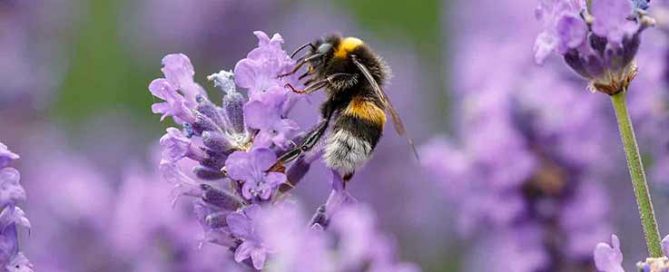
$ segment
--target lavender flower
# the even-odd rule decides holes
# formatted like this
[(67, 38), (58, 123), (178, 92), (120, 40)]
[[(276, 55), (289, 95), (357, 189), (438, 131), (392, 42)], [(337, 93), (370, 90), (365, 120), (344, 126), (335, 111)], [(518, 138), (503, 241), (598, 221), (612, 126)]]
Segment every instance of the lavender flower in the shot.
[(620, 241), (616, 235), (611, 235), (611, 244), (602, 243), (598, 243), (594, 251), (594, 256), (595, 264), (598, 270), (606, 272), (620, 272), (625, 270), (622, 267), (623, 256), (620, 250)]
[(630, 0), (606, 0), (592, 1), (591, 9), (587, 10), (584, 5), (583, 1), (563, 0), (543, 0), (537, 10), (537, 18), (544, 23), (544, 31), (537, 37), (534, 48), (536, 61), (541, 64), (553, 50), (564, 58), (567, 64), (577, 73), (590, 81), (590, 90), (599, 91), (612, 95), (627, 89), (630, 83), (636, 74), (637, 68), (633, 60), (638, 50), (641, 31), (654, 24), (654, 20), (636, 8)]
[[(276, 78), (278, 74), (288, 71), (294, 63), (281, 47), (283, 39), (277, 34), (270, 39), (264, 32), (254, 32), (259, 41), (258, 46), (236, 65), (234, 73), (223, 71), (207, 77), (224, 92), (223, 107), (217, 106), (207, 99), (199, 85), (192, 82), (193, 69), (188, 58), (183, 55), (169, 55), (163, 60), (165, 79), (154, 80), (150, 86), (150, 92), (167, 102), (154, 105), (154, 112), (172, 117), (183, 129), (169, 128), (161, 140), (163, 151), (162, 171), (165, 178), (176, 185), (180, 193), (196, 197), (195, 206), (199, 220), (205, 229), (207, 241), (230, 247), (235, 253), (235, 260), (240, 263), (248, 259), (255, 269), (263, 269), (267, 253), (250, 227), (255, 222), (255, 211), (261, 208), (257, 204), (270, 205), (278, 194), (279, 186), (288, 180), (282, 169), (270, 170), (277, 158), (277, 154), (293, 145), (291, 137), (295, 135), (298, 128), (295, 122), (285, 117), (295, 100), (290, 92), (282, 87), (287, 83), (298, 84), (294, 78)], [(183, 173), (179, 167), (186, 158), (199, 163), (193, 169), (195, 177)], [(237, 86), (248, 89), (248, 102), (237, 90)], [(295, 185), (300, 180), (292, 180)]]
[(261, 239), (256, 232), (258, 221), (261, 217), (261, 207), (256, 205), (247, 206), (242, 212), (237, 213), (233, 213), (227, 216), (226, 221), (230, 230), (231, 234), (241, 239), (241, 244), (236, 248), (234, 257), (235, 261), (240, 262), (250, 258), (254, 268), (260, 270), (264, 267), (265, 262), (269, 250), (263, 243)]
[(192, 112), (197, 105), (196, 97), (206, 95), (203, 89), (198, 84), (193, 81), (194, 71), (193, 67), (188, 57), (182, 54), (173, 54), (163, 58), (162, 62), (164, 66), (162, 70), (166, 78), (155, 79), (149, 86), (149, 89), (153, 95), (165, 101), (166, 102), (156, 103), (151, 106), (154, 113), (159, 113), (163, 114), (161, 120), (169, 116), (173, 117), (176, 123), (193, 122), (195, 117)]
[(286, 96), (280, 88), (275, 87), (260, 98), (249, 102), (244, 108), (245, 119), (248, 126), (259, 131), (256, 137), (255, 142), (257, 146), (264, 146), (268, 147), (273, 144), (281, 148), (285, 149), (292, 145), (290, 139), (295, 136), (299, 128), (295, 121), (282, 117), (283, 108)]
[(270, 149), (264, 148), (257, 148), (249, 152), (237, 151), (231, 154), (226, 161), (226, 170), (228, 175), (231, 179), (240, 181), (243, 183), (241, 191), (244, 198), (248, 200), (252, 200), (258, 198), (261, 200), (268, 200), (273, 192), (277, 190), (279, 186), (286, 181), (286, 175), (278, 172), (266, 172), (276, 161), (276, 155)]
[[(623, 255), (621, 251), (619, 238), (614, 233), (611, 237), (611, 243), (598, 243), (594, 250), (594, 260), (597, 269), (602, 272), (625, 272), (624, 268), (622, 267)], [(666, 236), (662, 241), (662, 249), (665, 256), (657, 258), (648, 258), (643, 262), (639, 262), (636, 264), (638, 271), (645, 272), (658, 272), (667, 271), (669, 268), (669, 258), (665, 257), (669, 254), (669, 248), (667, 248), (667, 244), (669, 244), (669, 236)]]
[(9, 150), (4, 144), (0, 143), (0, 205), (1, 209), (0, 216), (0, 264), (5, 271), (16, 272), (21, 272), (32, 271), (32, 265), (24, 255), (19, 251), (17, 227), (20, 226), (30, 228), (30, 223), (22, 209), (16, 206), (19, 201), (23, 201), (27, 198), (25, 191), (19, 182), (20, 178), (20, 173), (15, 168), (9, 167), (10, 163), (20, 157)]

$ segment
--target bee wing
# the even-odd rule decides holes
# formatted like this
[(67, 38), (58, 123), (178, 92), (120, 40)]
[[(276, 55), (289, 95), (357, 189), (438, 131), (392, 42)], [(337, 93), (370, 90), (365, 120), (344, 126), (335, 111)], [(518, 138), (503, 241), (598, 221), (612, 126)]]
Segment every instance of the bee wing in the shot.
[(359, 69), (365, 77), (370, 83), (376, 94), (382, 101), (385, 107), (389, 112), (393, 121), (394, 127), (398, 135), (402, 136), (406, 139), (412, 150), (417, 159), (419, 159), (419, 157), (412, 138), (406, 133), (405, 127), (401, 119), (399, 114), (393, 106), (390, 100), (386, 94), (373, 77), (372, 75), (365, 65), (358, 61), (357, 57), (351, 56), (354, 63)]

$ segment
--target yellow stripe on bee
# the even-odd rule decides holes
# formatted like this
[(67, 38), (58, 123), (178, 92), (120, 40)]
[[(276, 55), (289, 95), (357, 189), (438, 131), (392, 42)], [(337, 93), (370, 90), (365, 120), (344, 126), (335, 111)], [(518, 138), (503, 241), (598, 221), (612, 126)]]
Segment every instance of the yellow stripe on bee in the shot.
[(347, 54), (352, 51), (359, 46), (363, 44), (363, 41), (357, 38), (353, 37), (347, 37), (342, 40), (339, 44), (335, 52), (335, 57), (340, 58), (346, 58)]
[(383, 110), (380, 108), (372, 101), (360, 98), (354, 98), (345, 109), (344, 114), (345, 115), (353, 116), (357, 118), (366, 120), (378, 125), (383, 126), (386, 121), (386, 116)]

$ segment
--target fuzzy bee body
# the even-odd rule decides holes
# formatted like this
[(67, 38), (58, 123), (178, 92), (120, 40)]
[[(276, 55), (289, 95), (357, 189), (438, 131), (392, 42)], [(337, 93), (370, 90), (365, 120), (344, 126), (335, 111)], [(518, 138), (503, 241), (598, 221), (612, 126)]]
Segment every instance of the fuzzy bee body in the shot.
[(294, 73), (303, 65), (307, 64), (307, 71), (300, 78), (310, 77), (305, 83), (305, 90), (296, 90), (290, 86), (295, 92), (307, 94), (320, 89), (325, 89), (328, 99), (321, 105), (322, 123), (305, 137), (304, 141), (294, 150), (288, 152), (280, 158), (280, 162), (287, 162), (297, 157), (301, 153), (309, 150), (325, 135), (327, 128), (331, 127), (330, 133), (326, 137), (323, 157), (327, 166), (338, 171), (348, 178), (369, 159), (381, 137), (386, 119), (386, 110), (390, 111), (398, 133), (403, 134), (404, 130), (399, 117), (381, 87), (387, 79), (390, 72), (385, 62), (359, 39), (351, 37), (344, 38), (336, 34), (302, 46), (296, 53), (307, 46), (311, 47), (309, 53), (298, 61), (295, 69), (286, 75)]
[(360, 167), (367, 161), (379, 140), (381, 136), (386, 119), (382, 106), (372, 99), (367, 98), (360, 96), (355, 96), (348, 105), (337, 117), (331, 133), (327, 139), (324, 154), (324, 159), (327, 166), (333, 169), (337, 169), (344, 174), (352, 174), (356, 169)]

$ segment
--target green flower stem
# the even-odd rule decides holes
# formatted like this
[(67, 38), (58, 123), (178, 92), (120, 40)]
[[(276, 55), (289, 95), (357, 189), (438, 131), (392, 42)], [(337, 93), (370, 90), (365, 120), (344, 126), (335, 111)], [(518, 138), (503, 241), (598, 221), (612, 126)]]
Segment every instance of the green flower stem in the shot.
[(627, 160), (629, 170), (640, 215), (648, 250), (651, 257), (662, 257), (663, 255), (661, 248), (661, 241), (648, 187), (633, 128), (626, 104), (626, 91), (623, 91), (611, 96), (612, 103), (614, 108), (619, 129)]

